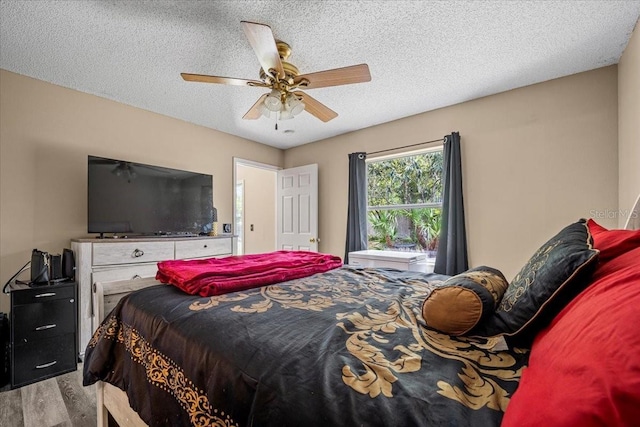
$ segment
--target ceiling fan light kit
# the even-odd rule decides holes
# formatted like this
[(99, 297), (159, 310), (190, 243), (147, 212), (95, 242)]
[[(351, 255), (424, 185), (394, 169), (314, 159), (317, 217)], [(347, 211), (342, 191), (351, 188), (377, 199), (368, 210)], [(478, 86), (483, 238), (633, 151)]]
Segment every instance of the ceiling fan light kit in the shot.
[(273, 89), (267, 96), (264, 101), (264, 104), (268, 110), (275, 112), (282, 110), (281, 94), (278, 89)]
[(293, 118), (294, 117), (292, 113), (288, 110), (284, 109), (279, 113), (279, 120), (288, 120)]
[(310, 89), (366, 82), (371, 80), (368, 65), (364, 64), (300, 75), (297, 67), (286, 60), (291, 55), (291, 48), (286, 42), (276, 41), (269, 26), (257, 23), (242, 21), (243, 30), (262, 67), (259, 73), (261, 80), (252, 80), (195, 74), (181, 73), (182, 77), (185, 81), (270, 88), (272, 92), (262, 95), (243, 117), (243, 119), (255, 120), (263, 116), (270, 117), (272, 112), (277, 113), (280, 120), (290, 119), (305, 110), (323, 122), (328, 122), (339, 115), (323, 104), (298, 89)]
[[(257, 108), (261, 115), (264, 117), (269, 119), (271, 116), (271, 112), (266, 106), (264, 102), (261, 102), (259, 106)], [(246, 114), (245, 117), (242, 117), (246, 119)]]
[(291, 111), (291, 114), (295, 116), (303, 111), (305, 107), (305, 105), (297, 96), (292, 93), (289, 93), (286, 98), (286, 102), (285, 104), (287, 108)]

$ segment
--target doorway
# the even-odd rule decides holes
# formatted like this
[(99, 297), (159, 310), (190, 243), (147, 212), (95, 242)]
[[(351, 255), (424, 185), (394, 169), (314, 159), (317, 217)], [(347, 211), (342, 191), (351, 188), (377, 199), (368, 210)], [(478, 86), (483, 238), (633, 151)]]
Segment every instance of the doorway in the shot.
[(234, 232), (237, 236), (237, 255), (271, 252), (276, 250), (276, 188), (278, 167), (271, 165), (255, 162), (234, 157), (234, 199), (233, 208)]
[(296, 250), (317, 252), (320, 240), (318, 236), (318, 164), (312, 164), (277, 171), (277, 209), (276, 214), (278, 218), (276, 243), (279, 250)]

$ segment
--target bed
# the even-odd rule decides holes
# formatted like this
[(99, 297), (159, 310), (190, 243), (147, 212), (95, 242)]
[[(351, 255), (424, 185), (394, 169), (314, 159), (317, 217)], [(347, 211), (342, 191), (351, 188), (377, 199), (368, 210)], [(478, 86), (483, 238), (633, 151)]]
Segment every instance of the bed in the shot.
[[(640, 418), (640, 342), (634, 329), (640, 318), (640, 232), (605, 229), (593, 221), (582, 220), (565, 228), (537, 251), (489, 313), (465, 333), (446, 333), (447, 327), (425, 321), (438, 310), (426, 311), (427, 301), (448, 301), (431, 296), (446, 294), (451, 277), (385, 269), (367, 269), (345, 266), (312, 276), (210, 297), (187, 294), (173, 286), (146, 279), (135, 284), (141, 289), (126, 295), (106, 316), (87, 347), (84, 366), (84, 385), (97, 384), (99, 425), (106, 425), (108, 412), (122, 426), (152, 425), (273, 426), (445, 426), (624, 425)], [(568, 256), (565, 242), (579, 234), (581, 257)], [(601, 331), (594, 335), (594, 322), (604, 322), (611, 347), (603, 348)], [(540, 290), (545, 273), (557, 280), (553, 289)], [(532, 307), (533, 312), (523, 321), (516, 315)], [(511, 287), (517, 282), (527, 284), (526, 290)], [(453, 288), (458, 292), (464, 287), (458, 278)], [(589, 352), (575, 357), (581, 345)], [(576, 365), (575, 371), (562, 362), (569, 360)], [(617, 360), (602, 362), (615, 352)], [(593, 369), (593, 377), (585, 375), (585, 369)], [(121, 284), (130, 291), (131, 282)]]

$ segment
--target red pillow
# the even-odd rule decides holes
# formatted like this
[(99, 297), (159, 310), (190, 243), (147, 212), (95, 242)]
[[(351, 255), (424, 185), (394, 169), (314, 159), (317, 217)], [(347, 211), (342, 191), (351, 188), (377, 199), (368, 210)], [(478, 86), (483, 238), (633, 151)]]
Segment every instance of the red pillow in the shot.
[(625, 230), (621, 229), (609, 230), (596, 223), (593, 219), (589, 219), (587, 225), (594, 241), (594, 248), (600, 250), (599, 259), (601, 263), (605, 262), (640, 246), (640, 230)]
[(502, 423), (503, 427), (532, 427), (545, 426), (564, 427), (627, 426), (636, 425), (640, 417), (640, 335), (637, 328), (640, 323), (640, 246), (600, 266), (594, 274), (593, 283), (566, 306), (545, 330), (536, 337), (531, 350), (528, 368), (524, 369), (520, 383), (508, 406)]

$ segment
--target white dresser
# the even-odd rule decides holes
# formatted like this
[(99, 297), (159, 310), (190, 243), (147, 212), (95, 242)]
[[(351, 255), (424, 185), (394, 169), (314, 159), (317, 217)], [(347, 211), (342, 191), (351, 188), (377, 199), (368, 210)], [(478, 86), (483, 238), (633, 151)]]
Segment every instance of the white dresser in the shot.
[(79, 351), (82, 356), (94, 330), (100, 321), (94, 317), (92, 299), (95, 283), (154, 277), (157, 271), (157, 262), (165, 260), (202, 258), (228, 256), (236, 253), (235, 247), (236, 241), (233, 236), (224, 235), (215, 237), (149, 238), (89, 239), (75, 239), (71, 241), (76, 263), (75, 279), (78, 285), (79, 304), (78, 309), (78, 329)]
[(416, 271), (425, 273), (433, 271), (433, 258), (427, 259), (425, 254), (416, 252), (391, 251), (377, 250), (363, 250), (349, 253), (349, 265), (362, 267), (385, 268), (394, 268), (402, 270)]

